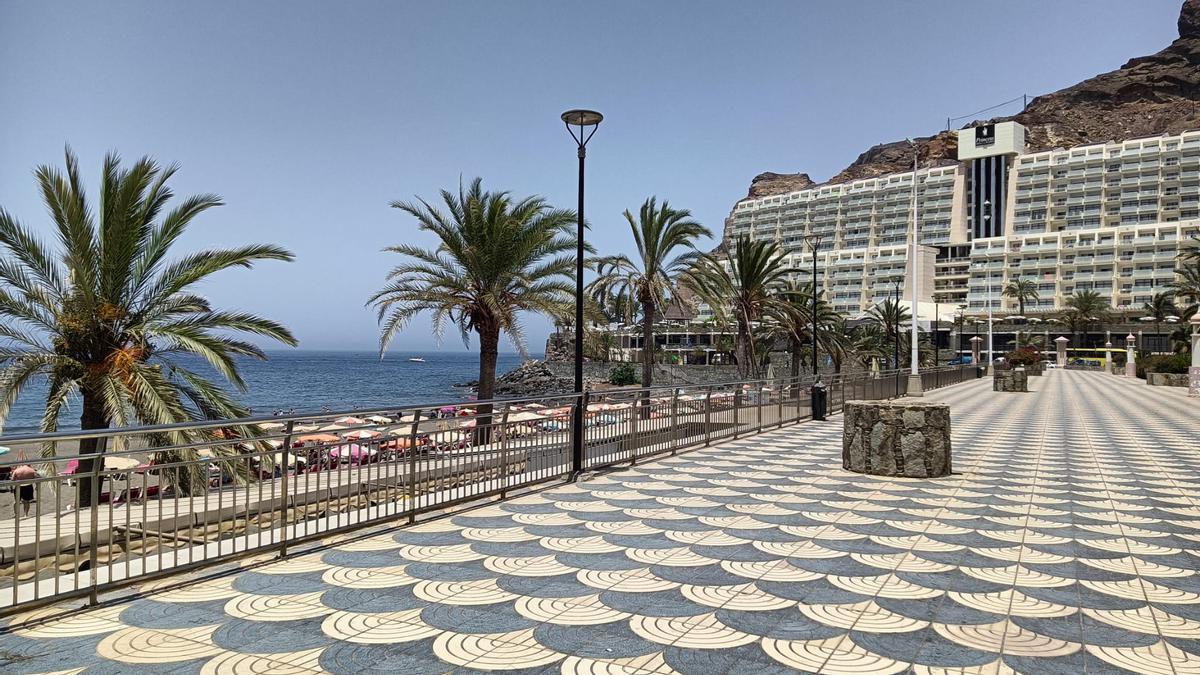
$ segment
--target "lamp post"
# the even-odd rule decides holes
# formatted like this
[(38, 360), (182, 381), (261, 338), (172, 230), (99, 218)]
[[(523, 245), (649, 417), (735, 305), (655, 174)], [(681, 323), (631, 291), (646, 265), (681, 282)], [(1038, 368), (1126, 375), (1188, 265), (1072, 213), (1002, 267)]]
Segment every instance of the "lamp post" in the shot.
[(899, 306), (900, 292), (900, 283), (897, 281), (893, 281), (894, 295), (894, 351), (893, 368), (899, 370), (898, 352), (899, 354), (899, 316), (900, 310)]
[(911, 306), (910, 369), (907, 386), (907, 395), (915, 397), (923, 396), (922, 380), (919, 371), (919, 329), (918, 331), (920, 277), (917, 260), (919, 243), (918, 174), (919, 146), (911, 139), (907, 139), (913, 150), (912, 215), (909, 255), (909, 268), (911, 272)]
[(813, 359), (812, 367), (815, 384), (819, 375), (817, 358), (818, 350), (817, 327), (818, 299), (818, 289), (817, 285), (818, 263), (817, 257), (822, 238), (821, 235), (805, 235), (802, 240), (812, 248), (812, 281), (813, 285), (812, 304), (812, 337)]
[(578, 168), (577, 248), (576, 275), (574, 373), (574, 390), (580, 397), (573, 416), (572, 429), (572, 453), (573, 477), (577, 477), (583, 467), (584, 416), (586, 403), (583, 375), (584, 267), (584, 210), (586, 145), (604, 118), (599, 112), (579, 109), (565, 111), (561, 117), (568, 131), (577, 144)]
[(807, 235), (802, 238), (811, 247), (813, 256), (812, 283), (813, 287), (811, 320), (812, 330), (812, 347), (813, 351), (812, 360), (813, 383), (810, 391), (811, 411), (812, 419), (816, 421), (825, 421), (826, 401), (824, 394), (824, 386), (820, 381), (818, 363), (818, 316), (817, 257), (822, 237), (818, 235)]

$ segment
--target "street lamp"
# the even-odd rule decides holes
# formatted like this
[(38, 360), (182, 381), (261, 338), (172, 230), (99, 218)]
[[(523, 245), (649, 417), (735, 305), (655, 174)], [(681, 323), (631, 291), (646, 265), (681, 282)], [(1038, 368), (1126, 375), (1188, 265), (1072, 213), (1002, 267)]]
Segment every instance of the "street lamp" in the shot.
[(562, 113), (561, 118), (578, 147), (578, 189), (575, 323), (574, 378), (574, 390), (580, 398), (573, 417), (572, 432), (572, 450), (573, 476), (578, 476), (583, 467), (584, 410), (586, 403), (584, 391), (583, 369), (584, 259), (584, 210), (586, 145), (603, 119), (601, 113), (589, 110), (575, 109)]
[(919, 371), (919, 335), (918, 328), (920, 275), (918, 269), (917, 258), (919, 243), (918, 176), (919, 147), (914, 140), (908, 138), (908, 142), (913, 149), (912, 208), (912, 217), (909, 254), (909, 266), (912, 286), (911, 305), (910, 368), (907, 389), (907, 396), (923, 396), (922, 380)]
[(824, 386), (820, 383), (818, 367), (818, 326), (817, 322), (818, 318), (817, 256), (822, 237), (818, 235), (807, 235), (802, 237), (805, 243), (811, 247), (813, 260), (812, 279), (813, 290), (811, 315), (812, 329), (812, 342), (813, 354), (812, 359), (813, 383), (810, 392), (812, 419), (816, 421), (823, 421), (825, 417), (825, 407)]
[(899, 347), (899, 324), (900, 310), (899, 306), (900, 292), (900, 282), (893, 280), (894, 300), (894, 351), (893, 368), (899, 370), (899, 363), (898, 359)]
[(822, 235), (807, 235), (802, 237), (804, 242), (810, 246), (813, 256), (812, 267), (812, 280), (813, 286), (812, 303), (813, 301), (811, 318), (812, 324), (813, 367), (814, 385), (819, 377), (817, 361), (818, 344), (817, 337), (818, 290), (817, 283), (818, 266), (817, 255), (822, 239)]

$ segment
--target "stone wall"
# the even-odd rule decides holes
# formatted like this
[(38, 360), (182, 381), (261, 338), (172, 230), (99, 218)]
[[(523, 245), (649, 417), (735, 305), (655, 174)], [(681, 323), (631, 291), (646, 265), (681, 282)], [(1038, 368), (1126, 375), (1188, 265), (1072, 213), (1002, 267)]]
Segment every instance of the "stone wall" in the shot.
[[(714, 384), (737, 381), (739, 379), (736, 366), (677, 365), (655, 364), (654, 377), (654, 385), (671, 386)], [(586, 362), (584, 366), (584, 375), (586, 380), (608, 381), (611, 370), (619, 364), (615, 362)], [(545, 364), (556, 376), (572, 379), (574, 370), (572, 362), (546, 362)], [(640, 378), (641, 372), (641, 363), (630, 363)]]
[(1146, 374), (1147, 384), (1153, 386), (1189, 387), (1189, 376), (1186, 374), (1158, 373), (1151, 372)]
[(995, 369), (993, 379), (993, 390), (999, 392), (1028, 392), (1028, 374), (1023, 370), (1005, 370)]
[(844, 406), (843, 468), (854, 472), (875, 475), (920, 478), (942, 477), (951, 474), (950, 418), (948, 405), (939, 403), (910, 401), (848, 401)]

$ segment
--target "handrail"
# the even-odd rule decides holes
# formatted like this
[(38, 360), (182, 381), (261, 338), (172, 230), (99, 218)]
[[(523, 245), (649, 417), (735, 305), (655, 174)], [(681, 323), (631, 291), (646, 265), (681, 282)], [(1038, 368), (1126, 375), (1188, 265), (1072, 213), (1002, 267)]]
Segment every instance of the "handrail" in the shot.
[[(420, 514), (490, 497), (505, 498), (514, 491), (593, 470), (752, 435), (810, 419), (812, 374), (706, 384), (642, 386), (471, 402), (467, 405), (493, 404), (493, 414), (424, 419), (423, 415), (453, 404), (385, 407), (189, 423), (0, 437), (0, 445), (60, 444), (98, 438), (99, 453), (92, 455), (61, 455), (35, 461), (55, 467), (80, 459), (78, 476), (56, 469), (35, 478), (0, 481), (15, 494), (13, 518), (0, 513), (0, 614), (64, 598), (86, 596), (94, 602), (101, 591), (174, 572), (208, 566), (249, 553), (275, 550), (281, 557), (335, 533), (400, 519), (413, 523)], [(874, 373), (822, 373), (831, 414), (843, 409), (847, 395), (881, 399), (904, 395), (907, 379), (902, 368)], [(231, 428), (248, 429), (247, 438), (198, 439), (166, 446), (130, 447), (130, 440), (166, 433)], [(351, 425), (322, 440), (298, 429), (302, 422), (328, 422), (344, 416), (367, 417), (383, 413), (394, 421)], [(975, 376), (976, 366), (925, 368), (926, 388), (958, 383)], [(570, 424), (584, 404), (584, 456), (580, 465), (571, 455)], [(29, 460), (0, 459), (0, 471)], [(22, 518), (24, 497), (31, 495), (31, 515)], [(281, 429), (254, 428), (263, 423), (281, 424)]]

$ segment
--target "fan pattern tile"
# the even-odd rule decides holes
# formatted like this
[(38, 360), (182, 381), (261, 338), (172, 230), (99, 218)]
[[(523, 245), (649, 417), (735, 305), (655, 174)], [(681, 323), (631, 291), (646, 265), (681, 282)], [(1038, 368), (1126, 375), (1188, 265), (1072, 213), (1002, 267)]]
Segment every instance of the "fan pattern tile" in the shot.
[(185, 585), (143, 585), (143, 598), (73, 614), (52, 607), (14, 618), (0, 638), (0, 669), (5, 672), (112, 673), (509, 672), (653, 674), (750, 672), (893, 673), (1200, 673), (1200, 414), (1179, 390), (1149, 388), (1099, 373), (1053, 372), (1032, 380), (1033, 394), (993, 394), (985, 379), (931, 394), (951, 405), (956, 475), (942, 480), (895, 480), (854, 475), (840, 469), (840, 419), (790, 427), (618, 471), (410, 528), (399, 528), (276, 562), (251, 561), (233, 574)]

